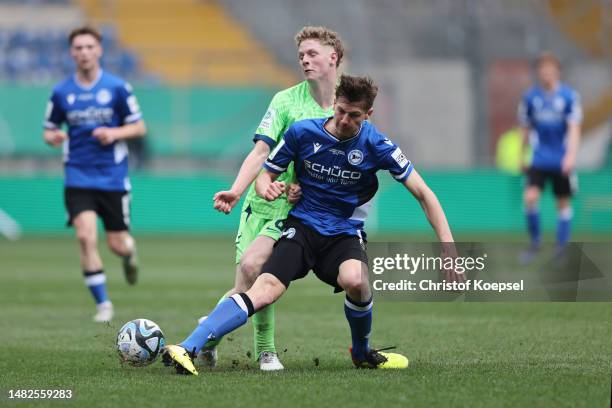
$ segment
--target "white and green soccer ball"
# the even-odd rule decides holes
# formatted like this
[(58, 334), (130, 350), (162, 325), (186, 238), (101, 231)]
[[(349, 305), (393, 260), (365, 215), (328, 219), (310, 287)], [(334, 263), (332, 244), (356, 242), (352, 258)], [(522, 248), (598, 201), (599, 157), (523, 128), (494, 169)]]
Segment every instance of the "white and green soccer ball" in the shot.
[(124, 324), (118, 332), (116, 344), (121, 362), (134, 366), (141, 367), (151, 364), (157, 357), (165, 344), (164, 336), (162, 331), (156, 323), (147, 319), (135, 319)]

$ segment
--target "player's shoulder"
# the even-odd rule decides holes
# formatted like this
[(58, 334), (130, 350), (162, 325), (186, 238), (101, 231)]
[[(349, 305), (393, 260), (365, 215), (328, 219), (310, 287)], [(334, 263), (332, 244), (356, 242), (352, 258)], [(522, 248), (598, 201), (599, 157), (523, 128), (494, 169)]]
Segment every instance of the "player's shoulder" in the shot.
[(377, 127), (373, 123), (366, 119), (362, 124), (361, 133), (364, 140), (369, 144), (375, 146), (379, 144), (389, 140), (386, 135), (379, 131)]
[(328, 118), (314, 118), (312, 119), (307, 119), (299, 120), (291, 124), (289, 128), (292, 129), (296, 136), (303, 134), (307, 132), (323, 132), (323, 127), (325, 123)]
[(53, 93), (62, 94), (60, 93), (68, 92), (73, 88), (75, 83), (73, 74), (71, 75), (66, 77), (62, 80), (55, 84), (53, 88)]
[(308, 92), (308, 84), (305, 80), (301, 82), (288, 88), (282, 90), (278, 92), (274, 95), (273, 100), (278, 103), (291, 103), (303, 97), (305, 92)]
[(122, 88), (128, 91), (128, 92), (132, 92), (132, 87), (127, 81), (120, 77), (114, 74), (107, 71), (103, 71), (101, 76), (100, 83), (103, 86), (112, 88), (116, 89), (120, 89)]
[(529, 101), (542, 94), (542, 91), (539, 86), (535, 85), (532, 85), (532, 86), (526, 89), (523, 94), (523, 99)]
[(567, 99), (575, 99), (579, 98), (579, 94), (578, 93), (575, 89), (568, 85), (564, 83), (560, 83), (559, 86), (558, 93)]

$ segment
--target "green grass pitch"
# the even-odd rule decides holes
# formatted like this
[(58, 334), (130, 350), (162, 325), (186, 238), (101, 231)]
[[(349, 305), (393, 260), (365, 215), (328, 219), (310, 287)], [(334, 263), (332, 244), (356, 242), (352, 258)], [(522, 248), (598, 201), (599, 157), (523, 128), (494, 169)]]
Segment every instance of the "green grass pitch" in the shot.
[[(343, 295), (332, 295), (331, 289), (312, 277), (294, 283), (277, 305), (277, 347), (287, 370), (279, 373), (261, 373), (248, 355), (252, 350), (251, 323), (228, 336), (220, 347), (220, 366), (213, 371), (202, 371), (199, 377), (178, 376), (159, 362), (143, 369), (120, 366), (114, 347), (116, 332), (125, 321), (143, 316), (160, 324), (169, 342), (179, 341), (191, 331), (200, 315), (207, 314), (233, 281), (233, 250), (231, 238), (148, 237), (138, 240), (143, 274), (137, 287), (128, 287), (121, 274), (119, 260), (102, 250), (110, 294), (116, 309), (116, 320), (109, 325), (91, 323), (94, 306), (80, 276), (76, 242), (70, 237), (57, 238), (31, 238), (13, 243), (0, 240), (0, 392), (0, 405), (11, 404), (7, 398), (9, 389), (73, 389), (74, 399), (66, 404), (72, 406), (144, 407), (173, 406), (197, 407), (276, 406), (475, 406), (559, 406), (578, 407), (609, 406), (612, 368), (612, 303), (415, 303), (378, 301), (375, 305), (372, 344), (379, 347), (394, 345), (411, 360), (408, 371), (353, 370), (348, 353), (350, 335), (343, 311)], [(62, 401), (16, 401), (15, 406), (60, 406)]]

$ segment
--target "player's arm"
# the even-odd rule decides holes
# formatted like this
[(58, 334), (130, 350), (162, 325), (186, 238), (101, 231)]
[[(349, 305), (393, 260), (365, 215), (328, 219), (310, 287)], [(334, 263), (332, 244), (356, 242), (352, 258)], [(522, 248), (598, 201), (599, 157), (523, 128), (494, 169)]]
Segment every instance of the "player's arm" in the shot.
[(582, 109), (579, 94), (574, 93), (567, 121), (567, 143), (566, 152), (562, 160), (561, 169), (564, 174), (570, 174), (574, 169), (581, 136)]
[(413, 169), (411, 173), (403, 183), (404, 185), (417, 200), (421, 206), (429, 222), (433, 228), (440, 242), (447, 243), (454, 242), (452, 234), (444, 212), (436, 196), (433, 192), (427, 185), (417, 171)]
[[(454, 243), (454, 239), (444, 212), (436, 196), (417, 172), (413, 169), (409, 176), (404, 180), (403, 184), (417, 200), (421, 206), (429, 222), (432, 226), (438, 238), (442, 245), (442, 257), (457, 257), (457, 252)], [(463, 282), (467, 279), (464, 273), (458, 273), (451, 269), (444, 269), (445, 279), (450, 282), (456, 281)]]
[(56, 147), (60, 146), (64, 141), (68, 139), (68, 134), (60, 128), (65, 119), (65, 113), (60, 102), (61, 98), (57, 91), (54, 90), (47, 104), (44, 123), (43, 140), (51, 146)]
[(118, 127), (100, 127), (93, 129), (92, 136), (98, 139), (102, 145), (108, 145), (121, 140), (125, 140), (143, 137), (146, 133), (146, 126), (143, 120), (141, 119), (133, 123), (128, 123)]
[(285, 183), (276, 181), (280, 173), (274, 173), (268, 170), (264, 170), (257, 178), (255, 186), (256, 193), (261, 197), (268, 201), (272, 201), (276, 199), (282, 195), (285, 191)]
[(55, 147), (59, 147), (63, 142), (63, 141), (68, 139), (67, 133), (59, 128), (51, 129), (46, 127), (43, 132), (43, 138), (45, 142), (51, 146)]
[(529, 136), (531, 132), (530, 121), (530, 113), (528, 99), (525, 95), (519, 105), (517, 114), (519, 125), (519, 129), (521, 136), (521, 141), (519, 149), (519, 153), (518, 157), (519, 163), (519, 168), (524, 172), (526, 169), (525, 154), (529, 140)]
[(285, 172), (291, 161), (295, 160), (295, 153), (297, 150), (297, 139), (295, 127), (291, 126), (287, 131), (282, 139), (268, 157), (263, 166), (264, 169), (258, 177), (255, 183), (255, 190), (258, 195), (268, 201), (272, 201), (276, 199), (286, 191), (287, 187), (284, 182), (280, 182), (276, 181), (279, 175)]
[(568, 135), (567, 143), (567, 147), (565, 155), (562, 161), (562, 172), (567, 175), (571, 173), (574, 169), (581, 136), (581, 125), (577, 123), (570, 122), (567, 129)]
[(266, 159), (270, 153), (270, 148), (268, 144), (262, 140), (257, 140), (253, 148), (243, 162), (232, 186), (229, 190), (217, 192), (213, 198), (214, 204), (214, 208), (219, 211), (229, 214), (234, 206), (238, 203), (243, 193), (256, 178), (260, 171)]

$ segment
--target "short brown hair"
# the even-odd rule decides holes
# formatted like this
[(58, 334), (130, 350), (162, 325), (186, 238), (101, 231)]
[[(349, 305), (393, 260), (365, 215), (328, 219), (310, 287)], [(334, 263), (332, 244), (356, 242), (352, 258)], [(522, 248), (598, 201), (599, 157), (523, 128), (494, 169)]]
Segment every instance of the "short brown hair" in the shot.
[(296, 45), (299, 46), (304, 41), (310, 39), (317, 40), (323, 45), (327, 45), (333, 47), (337, 55), (336, 67), (340, 66), (344, 53), (344, 48), (340, 36), (335, 32), (325, 27), (317, 26), (305, 26), (296, 34), (295, 39)]
[(84, 26), (73, 29), (68, 36), (68, 42), (71, 46), (74, 38), (80, 35), (90, 35), (94, 37), (100, 44), (102, 41), (102, 36), (99, 31), (94, 28), (90, 26)]
[(551, 63), (555, 65), (559, 70), (561, 69), (561, 65), (560, 61), (557, 56), (553, 53), (549, 51), (545, 51), (545, 52), (540, 53), (537, 58), (535, 63), (536, 67), (540, 67), (543, 64), (547, 63)]
[(372, 107), (378, 92), (378, 88), (370, 77), (366, 76), (365, 77), (353, 76), (343, 74), (340, 78), (340, 82), (336, 89), (336, 99), (343, 98), (352, 103), (363, 102), (365, 110), (369, 110)]

